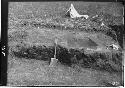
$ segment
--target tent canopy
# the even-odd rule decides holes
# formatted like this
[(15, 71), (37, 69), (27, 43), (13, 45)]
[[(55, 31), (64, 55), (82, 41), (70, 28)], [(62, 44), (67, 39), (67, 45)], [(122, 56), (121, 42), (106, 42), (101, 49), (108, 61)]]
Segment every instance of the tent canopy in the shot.
[(87, 19), (89, 16), (87, 15), (80, 15), (74, 7), (72, 3), (69, 9), (66, 13), (66, 16), (71, 16), (69, 17), (74, 18), (83, 17)]

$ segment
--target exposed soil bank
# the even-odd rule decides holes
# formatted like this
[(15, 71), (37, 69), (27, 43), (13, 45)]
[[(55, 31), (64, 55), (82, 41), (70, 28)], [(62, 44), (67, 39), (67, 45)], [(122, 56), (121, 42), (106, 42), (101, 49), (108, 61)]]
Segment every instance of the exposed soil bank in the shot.
[[(122, 53), (118, 52), (107, 52), (103, 53), (99, 52), (95, 52), (87, 54), (83, 49), (81, 50), (69, 49), (69, 50), (63, 47), (59, 46), (57, 46), (57, 57), (59, 61), (60, 62), (65, 65), (70, 66), (73, 64), (78, 64), (83, 67), (87, 68), (91, 68), (105, 71), (113, 72), (117, 72), (122, 71)], [(21, 47), (22, 48), (17, 48), (17, 51), (12, 51), (15, 56), (21, 58), (34, 59), (41, 60), (50, 61), (50, 57), (51, 59), (54, 55), (54, 48), (53, 46), (49, 47), (43, 46), (34, 46), (32, 47), (27, 48)]]

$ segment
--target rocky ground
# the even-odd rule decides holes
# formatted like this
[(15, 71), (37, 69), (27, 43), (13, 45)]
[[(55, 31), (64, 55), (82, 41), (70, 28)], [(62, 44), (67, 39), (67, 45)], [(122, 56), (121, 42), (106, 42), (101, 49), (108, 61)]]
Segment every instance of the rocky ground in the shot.
[[(34, 3), (9, 3), (9, 12), (8, 45), (9, 49), (8, 62), (8, 86), (119, 86), (124, 84), (122, 79), (123, 75), (123, 66), (122, 62), (123, 57), (122, 50), (122, 32), (123, 27), (122, 27), (121, 21), (117, 22), (113, 20), (113, 26), (111, 26), (110, 21), (104, 20), (105, 23), (110, 23), (105, 26), (101, 27), (99, 19), (103, 17), (105, 18), (107, 15), (103, 16), (97, 19), (90, 18), (86, 20), (84, 18), (80, 19), (74, 19), (63, 17), (65, 12), (70, 4), (70, 2), (56, 3), (45, 3), (44, 4)], [(58, 62), (56, 67), (49, 67), (50, 60), (54, 55), (54, 39), (56, 38), (58, 39), (57, 54)], [(107, 46), (113, 43), (117, 44), (120, 47), (118, 51), (111, 48), (107, 48)], [(114, 16), (113, 14), (107, 16), (112, 16), (120, 19), (121, 16)], [(80, 13), (82, 9), (78, 9)], [(59, 7), (58, 9), (55, 7)], [(121, 26), (119, 25), (117, 24), (121, 24)], [(76, 3), (77, 8), (78, 8)], [(83, 12), (86, 13), (88, 12)]]

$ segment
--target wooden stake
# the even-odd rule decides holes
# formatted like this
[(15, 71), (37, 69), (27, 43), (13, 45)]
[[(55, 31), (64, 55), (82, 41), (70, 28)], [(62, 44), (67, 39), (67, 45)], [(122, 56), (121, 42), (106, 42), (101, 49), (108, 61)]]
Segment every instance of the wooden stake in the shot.
[(56, 49), (57, 45), (57, 40), (58, 42), (57, 37), (54, 42), (54, 46), (55, 50), (54, 51), (54, 58), (51, 58), (51, 61), (49, 66), (52, 67), (56, 66), (56, 64), (58, 60), (57, 58), (56, 60), (56, 55), (57, 49), (56, 51), (57, 47)]

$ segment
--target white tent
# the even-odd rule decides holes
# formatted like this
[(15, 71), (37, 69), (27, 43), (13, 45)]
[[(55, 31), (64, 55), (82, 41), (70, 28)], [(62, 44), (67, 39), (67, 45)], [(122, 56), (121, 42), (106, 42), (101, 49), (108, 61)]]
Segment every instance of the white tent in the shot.
[(80, 15), (76, 10), (73, 5), (72, 3), (69, 9), (66, 13), (67, 14), (72, 18), (83, 17), (87, 19), (89, 16), (87, 15)]

